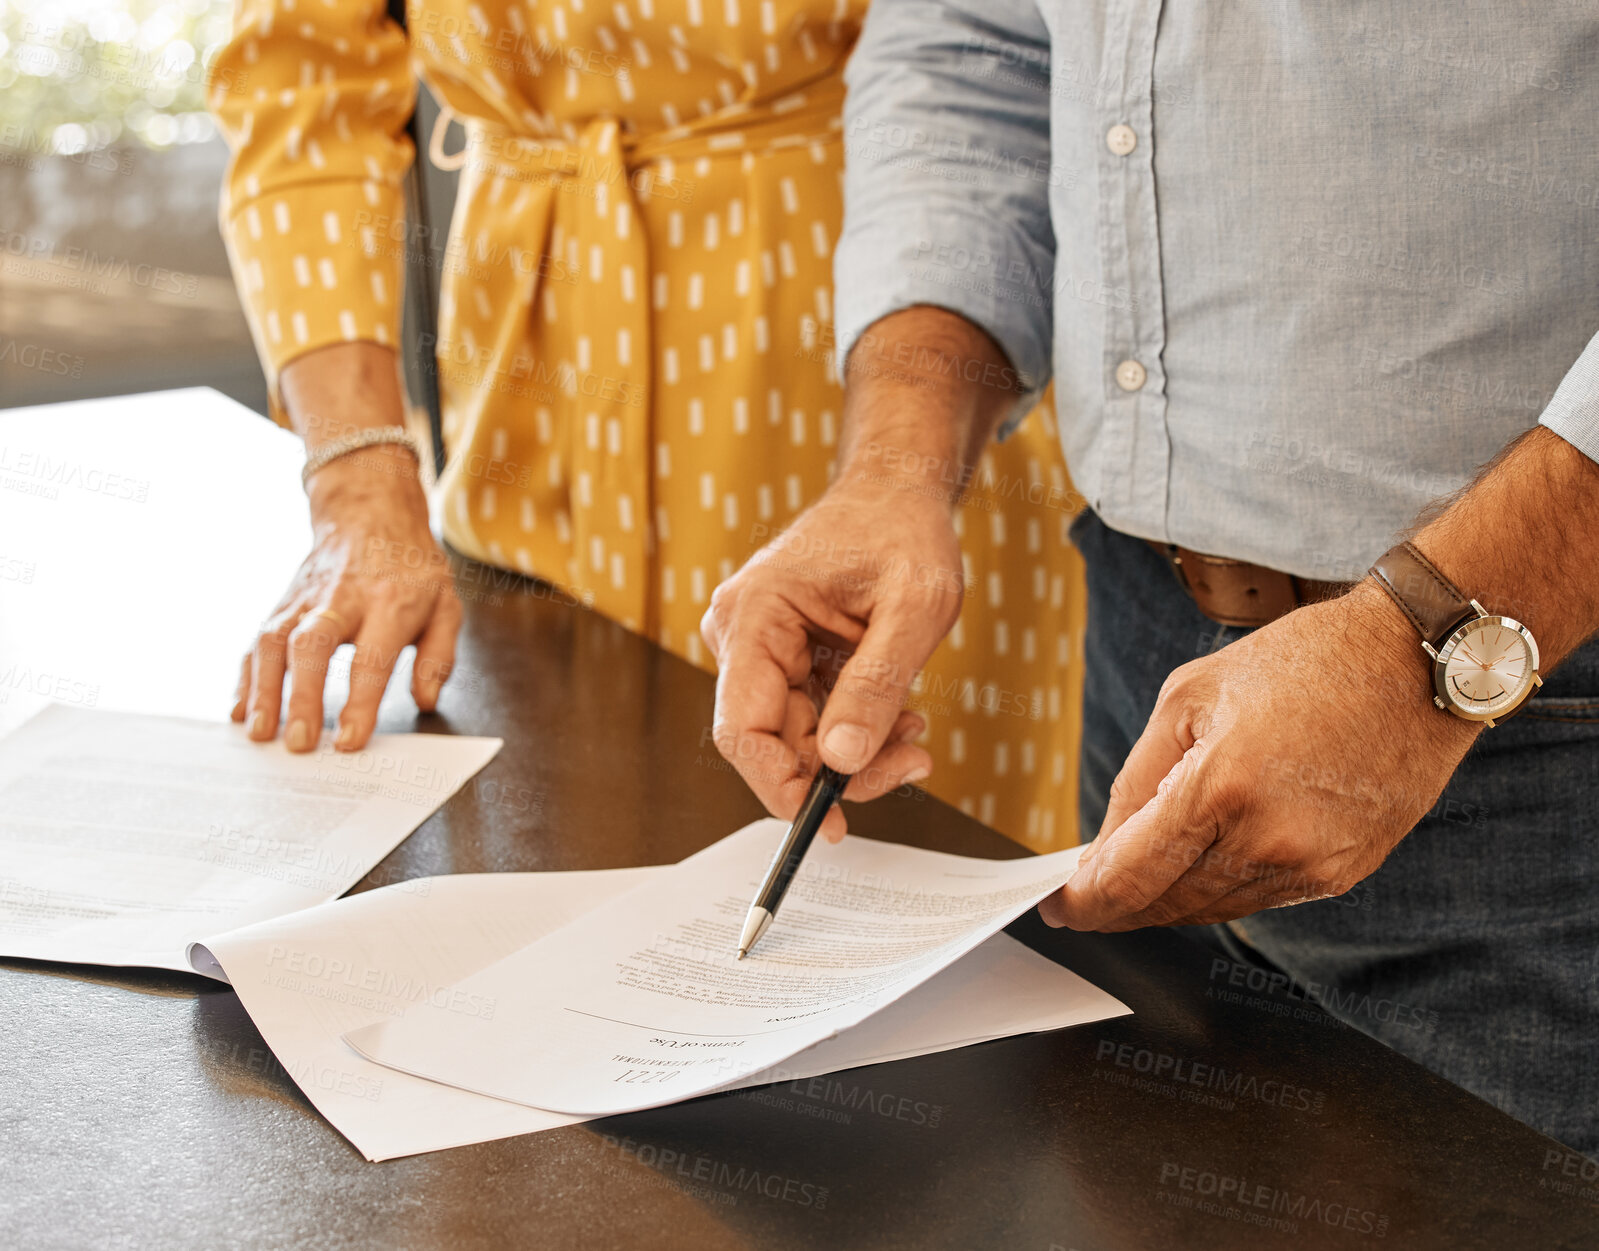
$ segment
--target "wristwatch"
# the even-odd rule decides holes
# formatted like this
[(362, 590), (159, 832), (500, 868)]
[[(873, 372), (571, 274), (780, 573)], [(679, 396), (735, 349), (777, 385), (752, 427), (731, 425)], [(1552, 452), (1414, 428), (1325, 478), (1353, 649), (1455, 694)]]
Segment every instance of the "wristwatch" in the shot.
[(1489, 613), (1474, 599), (1468, 599), (1408, 540), (1387, 551), (1369, 571), (1417, 629), (1433, 665), (1434, 705), (1459, 717), (1491, 726), (1519, 710), (1542, 682), (1538, 673), (1539, 650), (1528, 627), (1509, 617)]

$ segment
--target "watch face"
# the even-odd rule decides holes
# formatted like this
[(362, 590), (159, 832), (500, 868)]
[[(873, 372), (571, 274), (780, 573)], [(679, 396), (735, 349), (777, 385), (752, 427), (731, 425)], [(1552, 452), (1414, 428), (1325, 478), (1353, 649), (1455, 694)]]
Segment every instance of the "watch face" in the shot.
[(1480, 720), (1505, 715), (1523, 700), (1532, 687), (1538, 663), (1537, 648), (1526, 628), (1511, 618), (1490, 615), (1471, 620), (1455, 630), (1439, 651), (1435, 671), (1435, 680), (1439, 693), (1467, 717)]

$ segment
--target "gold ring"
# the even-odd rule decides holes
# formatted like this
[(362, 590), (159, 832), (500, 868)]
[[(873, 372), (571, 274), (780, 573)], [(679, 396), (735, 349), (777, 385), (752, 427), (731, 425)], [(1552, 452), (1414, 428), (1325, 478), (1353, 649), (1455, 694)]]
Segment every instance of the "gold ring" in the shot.
[(349, 634), (351, 630), (349, 623), (343, 616), (331, 608), (327, 607), (322, 607), (309, 614), (310, 618), (321, 617), (329, 619), (343, 634)]

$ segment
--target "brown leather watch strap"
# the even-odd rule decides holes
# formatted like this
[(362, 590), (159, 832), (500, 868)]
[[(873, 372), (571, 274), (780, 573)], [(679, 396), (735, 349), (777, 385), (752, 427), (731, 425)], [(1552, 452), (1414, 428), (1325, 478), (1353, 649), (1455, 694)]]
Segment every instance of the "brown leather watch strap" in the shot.
[(1471, 603), (1411, 542), (1405, 541), (1386, 552), (1371, 566), (1371, 572), (1383, 588), (1405, 613), (1425, 641), (1437, 648), (1461, 622), (1475, 614)]

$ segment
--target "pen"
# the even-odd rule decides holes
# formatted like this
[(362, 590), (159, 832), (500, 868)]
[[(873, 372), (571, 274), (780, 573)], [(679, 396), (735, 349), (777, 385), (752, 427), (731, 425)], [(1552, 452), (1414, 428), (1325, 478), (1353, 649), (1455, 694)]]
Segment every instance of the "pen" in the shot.
[(777, 849), (747, 914), (739, 940), (737, 958), (741, 961), (769, 926), (804, 856), (829, 810), (847, 786), (850, 778), (822, 764), (786, 836)]

